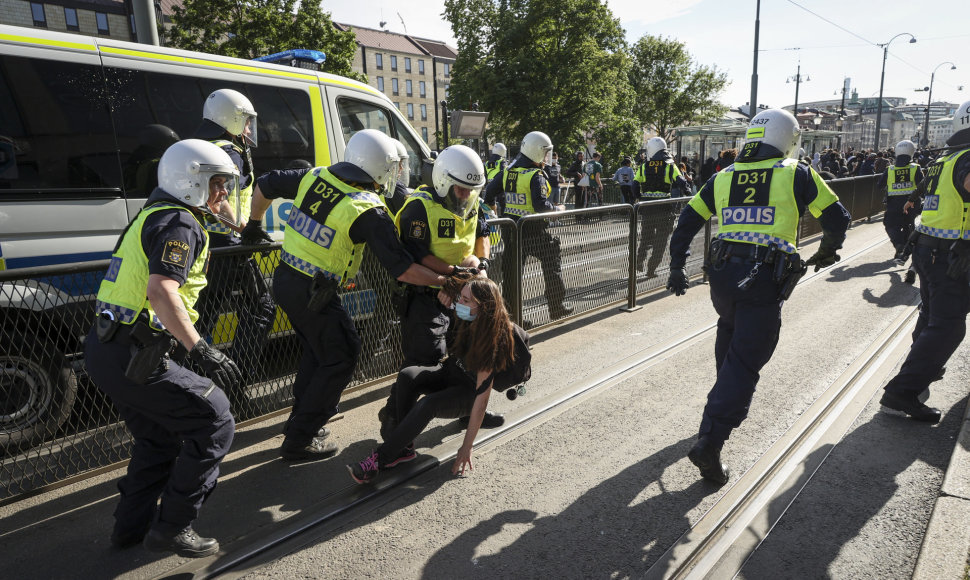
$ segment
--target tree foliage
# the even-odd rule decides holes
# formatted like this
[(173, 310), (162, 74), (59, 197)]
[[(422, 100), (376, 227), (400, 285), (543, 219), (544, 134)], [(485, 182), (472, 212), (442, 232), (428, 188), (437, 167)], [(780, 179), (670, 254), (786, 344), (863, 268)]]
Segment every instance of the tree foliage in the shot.
[(181, 6), (176, 6), (172, 17), (174, 25), (167, 34), (166, 43), (173, 47), (239, 58), (248, 59), (296, 48), (319, 50), (326, 54), (326, 60), (322, 67), (323, 71), (353, 78), (366, 82), (366, 77), (352, 71), (352, 61), (357, 48), (353, 31), (341, 31), (335, 28), (328, 13), (323, 12), (318, 2), (301, 2), (299, 8), (295, 10), (296, 0), (184, 0)]
[(589, 133), (608, 125), (613, 132), (617, 115), (622, 113), (623, 87), (626, 83), (627, 60), (621, 23), (600, 0), (548, 0), (541, 2), (526, 0), (445, 0), (445, 13), (459, 46), (449, 96), (452, 108), (466, 108), (477, 101), (481, 110), (490, 111), (490, 136), (515, 146), (528, 131), (540, 130), (549, 134), (558, 150), (570, 151), (584, 147)]
[(631, 50), (632, 65), (629, 69), (629, 82), (635, 94), (635, 103), (633, 114), (641, 125), (653, 129), (659, 135), (669, 141), (672, 137), (672, 128), (685, 125), (709, 123), (723, 115), (726, 109), (717, 99), (729, 82), (726, 74), (713, 67), (696, 65), (682, 42), (646, 35), (638, 40)]

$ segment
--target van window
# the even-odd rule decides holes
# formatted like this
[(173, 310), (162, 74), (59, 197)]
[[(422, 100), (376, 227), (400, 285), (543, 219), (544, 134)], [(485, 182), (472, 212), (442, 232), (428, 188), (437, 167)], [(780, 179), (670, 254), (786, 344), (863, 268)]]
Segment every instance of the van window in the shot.
[(350, 137), (357, 132), (364, 129), (376, 129), (391, 136), (390, 124), (388, 119), (389, 115), (385, 110), (372, 103), (348, 98), (338, 98), (337, 103), (342, 134), (345, 144), (349, 141)]
[(160, 139), (159, 126), (173, 130), (182, 139), (192, 137), (202, 122), (202, 109), (205, 98), (213, 91), (220, 88), (230, 88), (245, 94), (251, 101), (258, 114), (258, 147), (252, 150), (255, 174), (282, 168), (299, 159), (314, 163), (314, 154), (310, 103), (307, 93), (302, 90), (141, 71), (110, 67), (105, 69), (113, 103), (113, 115), (124, 172), (126, 192), (131, 196), (140, 197), (147, 196), (155, 185), (151, 166), (170, 143), (168, 139)]
[(121, 185), (120, 169), (105, 92), (104, 78), (99, 67), (74, 63), (10, 56), (0, 56), (0, 142), (0, 192), (11, 190), (119, 189)]

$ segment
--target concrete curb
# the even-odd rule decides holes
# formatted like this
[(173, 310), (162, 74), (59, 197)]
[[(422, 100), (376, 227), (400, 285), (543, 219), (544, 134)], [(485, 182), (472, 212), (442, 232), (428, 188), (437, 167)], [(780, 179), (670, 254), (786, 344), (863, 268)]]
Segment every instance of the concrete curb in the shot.
[(966, 570), (970, 548), (970, 454), (970, 404), (968, 404), (943, 482), (928, 525), (912, 578), (916, 580), (939, 580), (944, 579), (963, 580), (968, 576)]

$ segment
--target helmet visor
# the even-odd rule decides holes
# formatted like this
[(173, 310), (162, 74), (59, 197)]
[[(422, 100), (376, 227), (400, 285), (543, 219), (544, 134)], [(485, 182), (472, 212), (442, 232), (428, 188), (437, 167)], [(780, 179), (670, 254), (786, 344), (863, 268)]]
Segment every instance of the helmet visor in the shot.
[(447, 210), (456, 216), (463, 219), (467, 218), (473, 209), (477, 209), (481, 186), (468, 187), (455, 183), (450, 189), (443, 202), (443, 204)]
[(410, 186), (410, 173), (411, 175), (409, 157), (403, 157), (398, 164), (398, 175), (397, 173), (396, 181), (401, 183), (408, 187)]
[(250, 147), (254, 148), (258, 147), (257, 120), (255, 115), (246, 115), (246, 117), (242, 132), (242, 136), (245, 141)]
[[(219, 221), (226, 225), (239, 225), (239, 217), (241, 212), (240, 197), (237, 193), (239, 188), (239, 179), (237, 175), (224, 173), (210, 173), (207, 181), (208, 185), (208, 194), (205, 205), (214, 215), (220, 215)], [(222, 211), (223, 205), (228, 198), (232, 212), (231, 217)]]

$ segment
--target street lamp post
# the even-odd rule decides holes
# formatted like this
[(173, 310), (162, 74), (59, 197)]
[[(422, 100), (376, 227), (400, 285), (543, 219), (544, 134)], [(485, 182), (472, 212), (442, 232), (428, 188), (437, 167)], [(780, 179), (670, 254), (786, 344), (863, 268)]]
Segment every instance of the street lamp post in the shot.
[[(788, 77), (785, 83), (789, 83), (793, 81), (796, 83), (795, 97), (794, 110), (794, 114), (797, 120), (798, 110), (799, 87), (802, 80), (800, 74), (800, 64), (799, 62), (797, 69), (796, 75), (792, 77)], [(808, 75), (804, 80), (807, 82), (811, 80)]]
[(929, 123), (930, 109), (932, 101), (932, 92), (935, 75), (935, 72), (942, 66), (946, 64), (951, 64), (951, 70), (956, 70), (956, 67), (954, 63), (947, 61), (936, 66), (931, 74), (931, 81), (928, 88), (928, 94), (927, 107), (925, 116), (923, 136), (921, 140), (921, 145), (925, 147), (929, 142), (928, 136), (929, 132)]
[[(812, 120), (814, 126), (814, 130), (817, 131), (822, 123), (822, 118), (820, 114), (816, 113), (816, 116)], [(817, 135), (813, 134), (812, 149), (813, 156), (816, 151), (817, 143)]]
[(878, 45), (884, 48), (884, 52), (882, 62), (882, 66), (879, 95), (879, 100), (877, 106), (877, 114), (875, 130), (874, 149), (878, 150), (879, 146), (881, 127), (881, 121), (883, 101), (883, 96), (885, 69), (886, 62), (888, 54), (888, 48), (892, 41), (901, 36), (907, 35), (911, 37), (909, 43), (916, 43), (916, 37), (909, 33), (900, 33), (890, 39), (887, 43)]

